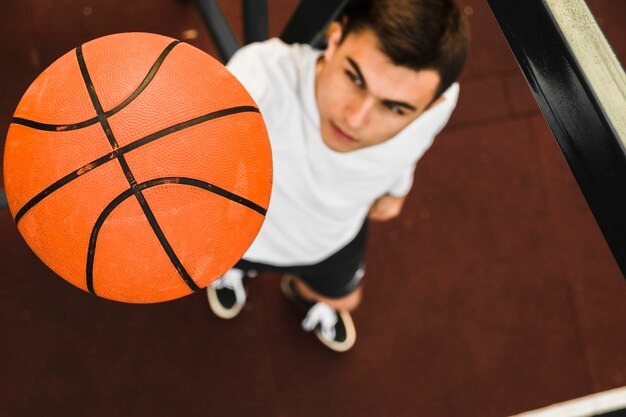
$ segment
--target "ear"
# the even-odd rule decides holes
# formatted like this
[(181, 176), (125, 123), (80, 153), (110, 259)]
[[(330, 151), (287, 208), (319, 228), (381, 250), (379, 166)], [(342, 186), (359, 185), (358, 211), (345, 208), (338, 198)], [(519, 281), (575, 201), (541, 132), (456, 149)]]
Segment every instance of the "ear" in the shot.
[(326, 33), (328, 44), (326, 49), (324, 53), (324, 57), (326, 61), (330, 60), (333, 56), (338, 48), (342, 37), (343, 32), (343, 28), (341, 24), (337, 21), (333, 21), (327, 28)]

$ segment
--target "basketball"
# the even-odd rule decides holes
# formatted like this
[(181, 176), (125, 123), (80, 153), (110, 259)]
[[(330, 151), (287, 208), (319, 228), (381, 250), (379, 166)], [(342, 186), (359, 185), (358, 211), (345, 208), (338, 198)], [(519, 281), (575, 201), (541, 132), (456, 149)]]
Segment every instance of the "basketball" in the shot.
[(179, 298), (209, 285), (242, 257), (261, 228), (269, 202), (272, 182), (272, 161), (267, 131), (257, 106), (244, 88), (221, 63), (195, 47), (161, 35), (145, 33), (122, 33), (99, 38), (81, 45), (55, 61), (32, 83), (17, 106), (7, 137), (4, 156), (4, 182), (10, 211), (25, 242), (50, 269), (73, 285), (102, 298), (131, 303), (155, 303)]

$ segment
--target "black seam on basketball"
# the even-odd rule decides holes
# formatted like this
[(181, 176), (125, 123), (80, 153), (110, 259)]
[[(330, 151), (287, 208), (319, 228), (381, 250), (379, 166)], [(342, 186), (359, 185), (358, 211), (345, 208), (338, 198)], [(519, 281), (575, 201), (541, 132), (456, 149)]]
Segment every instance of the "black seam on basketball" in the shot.
[(30, 199), (17, 213), (15, 217), (15, 222), (19, 223), (20, 219), (32, 208), (47, 196), (78, 177), (91, 171), (109, 161), (117, 157), (170, 134), (199, 124), (208, 121), (234, 114), (249, 112), (260, 113), (256, 107), (250, 106), (239, 106), (231, 108), (216, 111), (163, 129), (133, 142), (92, 161), (58, 180)]
[[(262, 215), (266, 215), (266, 210), (252, 202), (229, 192), (221, 188), (209, 183), (191, 178), (185, 177), (165, 177), (150, 180), (142, 183), (136, 184), (135, 188), (130, 188), (119, 195), (112, 200), (103, 211), (95, 223), (90, 237), (86, 269), (86, 284), (89, 292), (95, 294), (93, 278), (93, 269), (95, 257), (95, 250), (100, 229), (113, 210), (129, 197), (136, 195), (137, 191), (142, 191), (148, 188), (166, 184), (182, 184), (197, 187), (229, 199), (234, 202), (241, 204), (256, 211)], [(183, 277), (190, 288), (195, 291), (199, 290), (178, 259), (179, 266), (175, 264), (177, 270)], [(175, 258), (173, 250), (167, 242), (169, 249)], [(159, 226), (160, 234), (165, 237)], [(184, 278), (189, 276), (189, 282)], [(156, 220), (152, 213), (152, 218)]]
[(151, 227), (158, 239), (161, 245), (180, 276), (181, 276), (189, 288), (193, 291), (197, 291), (201, 288), (195, 284), (192, 278), (186, 270), (167, 239), (163, 231), (157, 221), (155, 216), (141, 191), (135, 186), (133, 186), (134, 194), (138, 200)]
[(160, 55), (155, 62), (138, 88), (124, 101), (114, 108), (105, 113), (108, 118), (121, 110), (129, 104), (147, 87), (154, 77), (167, 56), (180, 41), (176, 40), (168, 45)]
[[(123, 155), (118, 154), (116, 158), (125, 176), (151, 227), (169, 258), (182, 278), (192, 291), (196, 291), (200, 288), (195, 284), (174, 252), (162, 231), (140, 189), (136, 187), (137, 183), (135, 178)], [(110, 144), (114, 152), (119, 148), (119, 146), (110, 126), (107, 117), (104, 112), (87, 69), (82, 52), (82, 46), (79, 46), (76, 51), (79, 67), (86, 87), (99, 121)]]
[(93, 268), (95, 256), (95, 251), (98, 235), (101, 228), (105, 221), (113, 210), (126, 199), (134, 194), (134, 190), (131, 188), (125, 191), (110, 202), (100, 215), (94, 224), (90, 238), (88, 248), (86, 268), (86, 285), (89, 292), (95, 295), (95, 290), (93, 284)]
[(80, 129), (96, 124), (98, 121), (97, 117), (81, 122), (73, 124), (67, 125), (50, 124), (42, 123), (18, 117), (14, 117), (11, 122), (12, 123), (21, 125), (29, 127), (38, 130), (47, 131), (62, 132)]
[[(95, 250), (99, 232), (104, 223), (113, 210), (126, 199), (132, 196), (138, 198), (139, 203), (151, 227), (164, 250), (177, 271), (187, 285), (192, 291), (196, 291), (200, 289), (195, 283), (182, 264), (176, 255), (160, 227), (156, 221), (156, 219), (145, 201), (145, 197), (140, 192), (138, 193), (136, 188), (129, 188), (113, 200), (103, 211), (95, 223), (90, 238), (88, 249), (86, 268), (86, 283), (89, 293), (96, 294), (94, 286), (93, 269), (95, 258)], [(140, 198), (144, 200), (145, 206), (141, 202)], [(146, 213), (146, 207), (149, 213)]]
[[(86, 65), (82, 51), (82, 45), (75, 49), (81, 74), (93, 106), (96, 112), (96, 116), (102, 127), (109, 143), (114, 150), (120, 148), (114, 136), (96, 92), (95, 87), (92, 81)], [(128, 173), (132, 176), (132, 173)]]
[(145, 198), (141, 192), (137, 192), (136, 188), (130, 188), (113, 200), (103, 211), (97, 220), (92, 231), (88, 248), (86, 271), (86, 284), (89, 292), (96, 294), (94, 286), (93, 273), (93, 267), (95, 259), (95, 252), (98, 235), (101, 228), (105, 221), (113, 210), (126, 199), (134, 195), (138, 200), (151, 227), (164, 250), (177, 271), (187, 285), (192, 291), (196, 291), (200, 289), (195, 283), (182, 264), (176, 255), (155, 218), (154, 215), (145, 201)]
[[(154, 77), (167, 56), (171, 51), (181, 41), (175, 40), (166, 47), (154, 63), (141, 83), (133, 93), (118, 105), (105, 113), (105, 117), (109, 117), (115, 114), (124, 108), (137, 98), (142, 91), (147, 87)], [(13, 117), (12, 123), (23, 125), (37, 130), (62, 132), (84, 128), (93, 125), (99, 121), (98, 117), (72, 124), (62, 125), (64, 124), (48, 124), (17, 117)]]
[(251, 209), (265, 217), (267, 212), (266, 209), (251, 201), (236, 194), (230, 192), (213, 184), (192, 178), (186, 177), (165, 177), (148, 181), (142, 184), (151, 183), (155, 181), (161, 181), (153, 185), (165, 184), (166, 183), (181, 184), (198, 187), (228, 199)]

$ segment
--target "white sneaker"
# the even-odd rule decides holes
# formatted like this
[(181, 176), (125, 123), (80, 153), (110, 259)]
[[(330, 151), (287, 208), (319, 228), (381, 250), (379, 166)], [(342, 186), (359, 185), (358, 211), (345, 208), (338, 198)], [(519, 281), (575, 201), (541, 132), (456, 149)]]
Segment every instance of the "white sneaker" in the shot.
[(244, 271), (237, 269), (230, 269), (220, 278), (207, 287), (207, 293), (209, 305), (212, 311), (219, 317), (225, 319), (231, 319), (237, 316), (243, 308), (245, 304), (247, 296), (247, 277)]
[(306, 331), (313, 331), (316, 336), (324, 345), (337, 352), (344, 352), (350, 349), (354, 344), (356, 340), (356, 332), (354, 324), (348, 311), (340, 310), (336, 310), (327, 304), (319, 302), (311, 307), (302, 323), (302, 328)]

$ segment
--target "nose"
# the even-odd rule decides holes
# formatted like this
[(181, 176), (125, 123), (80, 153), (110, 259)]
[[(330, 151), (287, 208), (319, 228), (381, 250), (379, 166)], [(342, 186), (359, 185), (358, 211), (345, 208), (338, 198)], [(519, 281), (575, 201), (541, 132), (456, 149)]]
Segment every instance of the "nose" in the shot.
[(368, 98), (360, 98), (352, 101), (346, 108), (345, 115), (345, 119), (348, 126), (352, 129), (356, 129), (364, 127), (367, 123), (370, 116), (370, 113), (375, 103), (372, 99)]

